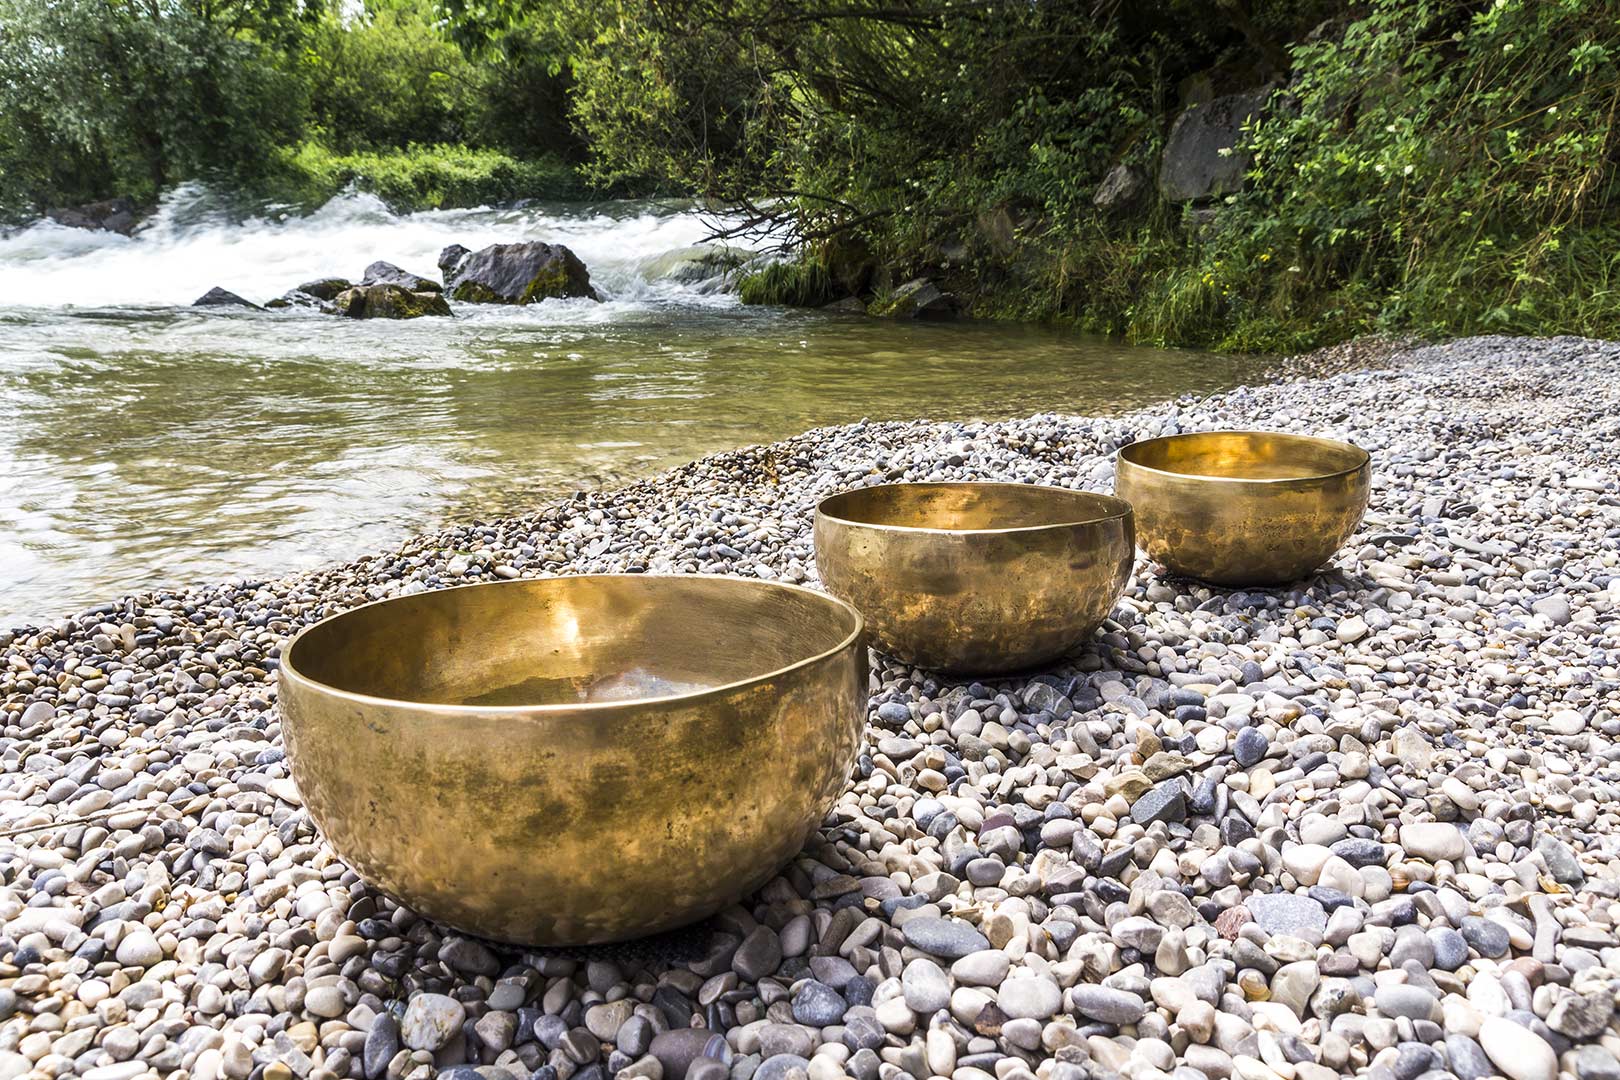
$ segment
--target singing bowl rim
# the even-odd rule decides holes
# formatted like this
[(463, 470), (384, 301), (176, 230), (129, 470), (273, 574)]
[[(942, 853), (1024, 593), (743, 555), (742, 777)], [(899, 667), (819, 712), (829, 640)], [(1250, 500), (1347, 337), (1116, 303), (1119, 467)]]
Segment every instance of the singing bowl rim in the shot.
[[(1215, 429), (1207, 431), (1178, 433), (1137, 441), (1120, 448), (1116, 453), (1117, 467), (1124, 466), (1146, 473), (1178, 480), (1257, 485), (1282, 485), (1328, 481), (1351, 476), (1371, 465), (1371, 454), (1365, 448), (1347, 441), (1290, 432), (1255, 429)], [(1183, 471), (1156, 467), (1137, 460), (1142, 448), (1211, 436), (1237, 436), (1250, 439), (1262, 437), (1305, 443), (1312, 443), (1350, 454), (1354, 463), (1336, 470), (1305, 473), (1291, 476), (1255, 478)]]
[[(791, 583), (720, 574), (652, 574), (604, 573), (525, 578), (473, 583), (371, 601), (324, 618), (302, 629), (283, 650), (278, 674), (322, 695), (362, 705), (438, 715), (541, 717), (588, 712), (630, 711), (650, 706), (692, 703), (732, 694), (827, 660), (859, 642), (866, 630), (866, 620), (856, 607), (830, 593)], [(361, 611), (418, 597), (480, 589), (533, 586), (538, 583), (588, 581), (608, 579), (641, 582), (669, 580), (692, 581), (765, 590), (780, 589), (802, 593), (841, 611), (853, 619), (853, 628), (831, 647), (771, 670), (715, 686), (673, 694), (604, 701), (559, 702), (527, 705), (475, 705), (427, 702), (363, 694), (331, 685), (300, 672), (294, 662), (299, 646), (315, 633)]]
[[(949, 537), (1013, 535), (1107, 523), (1132, 517), (1135, 509), (1130, 502), (1115, 495), (1059, 486), (1002, 481), (920, 481), (885, 483), (844, 489), (820, 500), (815, 509), (814, 517), (848, 528)], [(841, 516), (828, 510), (828, 505), (845, 498), (870, 492), (923, 488), (997, 488), (1016, 489), (1020, 494), (1041, 493), (1063, 497), (1081, 496), (1098, 500), (1107, 508), (1106, 512), (1086, 517), (1028, 525), (991, 528), (949, 528), (936, 526), (902, 525), (867, 521)]]

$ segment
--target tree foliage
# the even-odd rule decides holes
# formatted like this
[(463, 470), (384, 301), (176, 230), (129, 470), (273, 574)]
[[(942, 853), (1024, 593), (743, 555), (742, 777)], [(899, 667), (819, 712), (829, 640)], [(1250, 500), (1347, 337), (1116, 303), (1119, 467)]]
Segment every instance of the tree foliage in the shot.
[(109, 193), (105, 179), (112, 176), (147, 195), (169, 182), (219, 171), (250, 170), (273, 144), (295, 132), (303, 84), (278, 58), (298, 46), (316, 13), (290, 0), (141, 0), (0, 0), (0, 202), (69, 200)]

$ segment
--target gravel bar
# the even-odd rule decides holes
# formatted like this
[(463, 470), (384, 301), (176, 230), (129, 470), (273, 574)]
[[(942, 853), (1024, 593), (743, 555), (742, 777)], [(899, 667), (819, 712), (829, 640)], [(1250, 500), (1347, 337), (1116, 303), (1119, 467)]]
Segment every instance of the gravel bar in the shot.
[[(1374, 369), (1299, 368), (1313, 376), (1104, 419), (1052, 414), (996, 423), (860, 423), (707, 458), (650, 480), (518, 517), (457, 528), (319, 573), (138, 595), (50, 624), (0, 634), (0, 1076), (265, 1080), (404, 1077), (509, 1080), (1081, 1079), (1316, 1080), (1351, 1072), (1384, 1078), (1620, 1079), (1620, 816), (1620, 345), (1571, 339), (1478, 338), (1396, 352)], [(874, 657), (865, 747), (848, 788), (807, 850), (759, 893), (688, 933), (624, 947), (569, 951), (497, 948), (431, 924), (367, 889), (319, 837), (288, 774), (275, 705), (276, 655), (301, 625), (371, 599), (472, 581), (588, 571), (717, 572), (814, 582), (809, 513), (819, 498), (848, 486), (896, 480), (996, 479), (1108, 490), (1114, 449), (1140, 437), (1218, 427), (1276, 428), (1353, 439), (1374, 453), (1373, 501), (1364, 526), (1328, 570), (1290, 590), (1228, 591), (1168, 578), (1142, 562), (1113, 618), (1070, 664), (1030, 677), (961, 684)]]

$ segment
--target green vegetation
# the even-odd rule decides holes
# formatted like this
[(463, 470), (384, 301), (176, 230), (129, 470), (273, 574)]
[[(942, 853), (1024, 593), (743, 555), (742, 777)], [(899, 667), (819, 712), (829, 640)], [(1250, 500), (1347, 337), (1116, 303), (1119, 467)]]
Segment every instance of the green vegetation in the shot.
[(575, 168), (558, 158), (522, 159), (500, 150), (452, 145), (410, 146), (402, 150), (373, 151), (363, 150), (339, 155), (320, 143), (307, 142), (290, 151), (279, 152), (272, 162), (263, 190), (278, 201), (314, 206), (350, 187), (375, 194), (394, 207), (433, 208), (497, 205), (523, 198), (571, 199), (583, 197), (588, 191)]
[[(1061, 319), (1142, 340), (1260, 349), (1305, 347), (1375, 329), (1441, 335), (1484, 330), (1620, 334), (1620, 15), (1604, 0), (1379, 0), (1352, 5), (1276, 0), (1099, 5), (741, 0), (622, 0), (577, 39), (575, 113), (597, 178), (648, 177), (693, 189), (785, 231), (803, 262), (744, 280), (744, 298), (818, 303), (829, 274), (839, 294), (875, 295), (912, 276), (929, 275), (981, 315)], [(1188, 202), (1166, 200), (1154, 186), (1173, 121), (1190, 105), (1255, 91), (1266, 107), (1232, 150), (1248, 166), (1241, 188)], [(1141, 193), (1100, 209), (1093, 197), (1116, 166), (1135, 178)]]
[[(371, 0), (357, 17), (315, 0), (0, 0), (0, 210), (154, 191), (180, 179), (221, 176), (247, 191), (309, 204), (353, 183), (402, 206), (454, 205), (608, 189), (687, 192), (734, 216), (740, 233), (776, 237), (790, 257), (740, 283), (746, 301), (804, 304), (884, 296), (912, 277), (928, 276), (976, 315), (1060, 320), (1141, 340), (1256, 349), (1300, 348), (1374, 330), (1440, 335), (1486, 330), (1620, 336), (1620, 24), (1612, 0), (1151, 0), (1138, 3), (1032, 3), (1027, 0), (542, 0)], [(1213, 116), (1242, 101), (1225, 159), (1204, 145), (1198, 168), (1227, 174), (1188, 191), (1161, 172), (1178, 116)]]
[(162, 189), (184, 180), (207, 179), (247, 197), (315, 205), (352, 184), (402, 207), (469, 205), (528, 197), (576, 197), (583, 189), (574, 166), (582, 147), (568, 132), (564, 78), (555, 62), (514, 46), (473, 60), (447, 36), (426, 0), (371, 0), (361, 12), (328, 0), (0, 0), (0, 215), (17, 216), (119, 194), (150, 203)]

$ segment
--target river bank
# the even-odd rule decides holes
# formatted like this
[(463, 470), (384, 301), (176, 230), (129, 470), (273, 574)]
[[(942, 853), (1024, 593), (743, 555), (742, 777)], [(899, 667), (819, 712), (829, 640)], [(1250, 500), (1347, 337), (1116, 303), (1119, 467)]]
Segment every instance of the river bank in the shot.
[[(1596, 1080), (1617, 1075), (1620, 893), (1620, 670), (1620, 345), (1483, 338), (1402, 352), (1378, 367), (1175, 401), (1110, 419), (1043, 415), (992, 424), (853, 424), (707, 458), (638, 484), (412, 540), (396, 549), (307, 574), (131, 597), (43, 627), (0, 633), (1, 825), (0, 1077), (73, 1071), (101, 1080), (183, 1073), (197, 1080), (447, 1074), (551, 1080), (832, 1077), (1075, 1080), (1084, 1075), (1323, 1078), (1347, 1072)], [(779, 881), (676, 942), (573, 956), (490, 948), (427, 923), (363, 887), (317, 836), (287, 775), (274, 699), (274, 656), (300, 625), (365, 600), (444, 585), (552, 572), (722, 572), (813, 582), (808, 515), (822, 495), (881, 479), (999, 479), (1107, 489), (1113, 449), (1137, 437), (1215, 426), (1284, 428), (1353, 439), (1375, 456), (1368, 520), (1328, 571), (1289, 590), (1232, 593), (1163, 578), (1141, 563), (1113, 620), (1089, 649), (1048, 676), (959, 685), (875, 659), (866, 753), (826, 827)], [(724, 1031), (725, 1047), (665, 1031), (696, 1022)], [(703, 1049), (731, 1063), (686, 1065)]]

